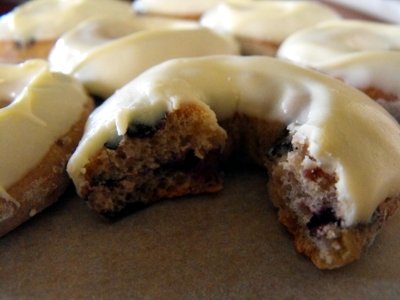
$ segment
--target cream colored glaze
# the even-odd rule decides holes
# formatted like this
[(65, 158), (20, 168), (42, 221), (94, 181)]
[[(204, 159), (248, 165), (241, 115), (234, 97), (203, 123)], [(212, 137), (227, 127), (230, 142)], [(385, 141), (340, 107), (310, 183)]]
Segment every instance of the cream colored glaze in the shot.
[(279, 55), (304, 65), (316, 65), (328, 63), (332, 63), (346, 55), (351, 54), (370, 51), (400, 51), (400, 26), (366, 21), (344, 20), (324, 22), (296, 33), (291, 36), (284, 42), (279, 50)]
[(395, 96), (400, 100), (400, 79), (399, 75), (400, 65), (400, 52), (374, 51), (369, 52), (364, 52), (357, 54), (346, 55), (334, 62), (321, 64), (319, 69), (330, 75), (340, 79), (349, 84), (360, 89), (366, 89), (370, 87), (374, 87), (379, 89), (389, 95)]
[(400, 26), (362, 21), (348, 21), (343, 20), (322, 23), (294, 34), (287, 39), (281, 46), (277, 54), (279, 57), (287, 59), (301, 65), (314, 68), (341, 79), (347, 83), (358, 88), (377, 87), (389, 94), (396, 95), (400, 99), (400, 82), (398, 73), (400, 69)]
[(176, 17), (181, 16), (183, 17), (188, 16), (196, 16), (201, 14), (208, 9), (221, 2), (222, 0), (183, 0), (137, 0), (133, 2), (133, 8), (136, 12), (144, 14), (154, 14), (176, 16)]
[(0, 134), (2, 141), (0, 145), (0, 197), (11, 200), (6, 191), (39, 163), (56, 140), (65, 134), (79, 119), (85, 105), (89, 100), (80, 83), (62, 74), (51, 73), (46, 62), (41, 60), (34, 60), (18, 65), (0, 65), (0, 99), (14, 101), (0, 110)]
[(202, 25), (224, 32), (232, 34), (238, 37), (266, 41), (279, 44), (287, 37), (296, 31), (316, 24), (323, 21), (329, 20), (338, 19), (339, 15), (334, 11), (325, 5), (312, 1), (260, 1), (238, 0), (229, 0), (218, 5), (208, 11), (202, 16), (200, 21)]
[(318, 164), (325, 169), (336, 173), (339, 179), (336, 185), (342, 217), (346, 226), (369, 221), (374, 210), (385, 198), (400, 195), (400, 139), (400, 127), (384, 109), (360, 92), (334, 79), (316, 72), (304, 69), (276, 59), (265, 57), (250, 57), (218, 56), (212, 57), (172, 60), (152, 68), (118, 91), (91, 115), (83, 139), (69, 162), (67, 170), (77, 186), (89, 160), (104, 144), (108, 140), (118, 135), (123, 135), (131, 121), (152, 125), (166, 112), (174, 110), (184, 103), (191, 102), (211, 108), (219, 120), (227, 119), (236, 113), (240, 113), (266, 120), (274, 120), (286, 123), (297, 141), (308, 142), (310, 155), (315, 158)]
[(120, 16), (133, 16), (134, 14), (128, 2), (117, 0), (32, 0), (15, 8), (14, 10), (0, 18), (0, 40), (14, 40), (23, 43), (28, 43), (34, 40), (53, 40), (82, 21), (95, 16), (107, 16), (111, 15)]
[(150, 67), (171, 58), (199, 56), (218, 54), (239, 54), (238, 44), (230, 37), (217, 33), (194, 22), (176, 21), (175, 20), (150, 17), (138, 17), (133, 19), (109, 18), (100, 18), (89, 20), (61, 37), (57, 42), (49, 56), (49, 60), (52, 70), (72, 75), (83, 83), (90, 93), (106, 98), (119, 88)]

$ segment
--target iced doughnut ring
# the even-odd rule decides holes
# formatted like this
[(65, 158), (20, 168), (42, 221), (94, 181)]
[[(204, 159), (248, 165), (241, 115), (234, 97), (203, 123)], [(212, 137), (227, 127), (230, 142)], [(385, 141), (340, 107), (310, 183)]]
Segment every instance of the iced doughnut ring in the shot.
[(0, 65), (0, 102), (2, 106), (0, 112), (0, 236), (4, 235), (57, 200), (69, 182), (65, 169), (67, 161), (78, 143), (83, 131), (84, 125), (92, 108), (92, 102), (80, 84), (71, 78), (61, 74), (51, 73), (45, 61), (37, 60), (18, 65)]
[(274, 56), (280, 44), (291, 34), (297, 31), (327, 20), (334, 20), (340, 18), (336, 12), (324, 4), (314, 1), (260, 1), (238, 0), (231, 0), (222, 2), (209, 10), (201, 17), (200, 21), (202, 25), (235, 36), (240, 43), (242, 53), (246, 55), (267, 55)]
[(123, 1), (107, 0), (70, 0), (66, 1), (60, 0), (32, 0), (18, 6), (13, 10), (0, 18), (0, 62), (21, 62), (28, 59), (39, 58), (46, 59), (55, 42), (59, 36), (79, 23), (92, 17), (101, 16), (117, 15), (121, 17), (134, 17), (134, 13), (130, 8), (130, 4)]
[(278, 52), (278, 56), (292, 61), (300, 65), (318, 70), (341, 80), (361, 90), (385, 107), (396, 119), (400, 122), (400, 80), (398, 75), (400, 68), (400, 25), (360, 21), (341, 20), (325, 22), (296, 33), (289, 37), (281, 46)]
[(171, 58), (200, 56), (220, 54), (239, 54), (239, 48), (234, 39), (201, 26), (194, 22), (166, 19), (167, 18), (141, 17), (124, 19), (119, 18), (97, 18), (89, 20), (65, 34), (59, 39), (50, 53), (49, 60), (52, 70), (61, 72), (72, 76), (80, 80), (91, 94), (105, 98), (109, 97), (114, 91), (122, 86), (150, 67)]
[(393, 213), (399, 204), (400, 188), (400, 127), (386, 111), (361, 92), (325, 75), (268, 57), (248, 57), (218, 56), (212, 57), (171, 60), (148, 70), (113, 95), (91, 115), (84, 135), (67, 168), (81, 197), (98, 213), (112, 217), (122, 213), (140, 203), (149, 204), (162, 199), (203, 192), (214, 192), (221, 189), (220, 162), (235, 150), (241, 152), (262, 166), (267, 166), (270, 177), (269, 185), (271, 201), (279, 208), (280, 221), (294, 234), (296, 249), (310, 257), (319, 268), (336, 268), (358, 259), (362, 251), (373, 239), (385, 220)]

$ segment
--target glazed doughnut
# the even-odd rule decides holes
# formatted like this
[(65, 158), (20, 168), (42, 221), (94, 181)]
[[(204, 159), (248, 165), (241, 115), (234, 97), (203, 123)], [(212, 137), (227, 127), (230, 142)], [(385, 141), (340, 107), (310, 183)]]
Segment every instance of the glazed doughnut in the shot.
[(201, 26), (194, 22), (173, 20), (164, 18), (144, 17), (131, 18), (123, 20), (119, 18), (97, 18), (88, 21), (67, 33), (60, 38), (49, 55), (49, 60), (52, 70), (61, 72), (71, 75), (81, 81), (91, 94), (105, 98), (111, 95), (116, 89), (121, 87), (149, 67), (171, 58), (209, 55), (216, 54), (239, 54), (239, 48), (235, 40), (229, 36), (223, 35)]
[(46, 59), (50, 50), (59, 36), (82, 21), (92, 17), (113, 15), (124, 16), (133, 16), (134, 14), (129, 3), (118, 0), (70, 0), (66, 1), (62, 0), (31, 0), (17, 7), (13, 10), (0, 18), (0, 62), (20, 62), (32, 58), (41, 58)]
[(69, 183), (69, 179), (65, 169), (67, 161), (77, 145), (82, 134), (87, 117), (92, 107), (92, 102), (88, 97), (80, 83), (62, 74), (51, 73), (45, 61), (35, 60), (19, 65), (0, 65), (0, 103), (2, 103), (0, 111), (0, 134), (2, 141), (0, 145), (0, 236), (4, 235), (57, 200)]
[(141, 15), (156, 16), (176, 18), (185, 19), (196, 20), (200, 17), (203, 12), (217, 4), (223, 1), (221, 0), (193, 0), (189, 1), (175, 0), (137, 0), (132, 3), (134, 11)]
[(202, 25), (227, 33), (234, 35), (239, 41), (241, 45), (243, 54), (248, 55), (260, 54), (274, 56), (277, 50), (282, 41), (291, 34), (297, 31), (326, 20), (331, 20), (338, 19), (339, 15), (332, 9), (320, 3), (313, 1), (260, 1), (238, 0), (230, 0), (221, 3), (208, 11), (201, 17), (200, 21)]
[(343, 20), (323, 23), (292, 35), (284, 42), (278, 52), (278, 56), (292, 61), (303, 66), (315, 69), (337, 78), (361, 90), (384, 106), (396, 119), (400, 121), (400, 80), (398, 74), (400, 67), (400, 26), (373, 22)]
[(270, 197), (278, 208), (280, 221), (294, 234), (296, 249), (310, 257), (319, 268), (335, 268), (358, 259), (363, 249), (370, 243), (385, 221), (398, 208), (400, 191), (400, 127), (386, 111), (362, 93), (328, 76), (269, 57), (212, 56), (208, 57), (170, 60), (148, 70), (116, 92), (90, 116), (82, 141), (68, 163), (67, 169), (79, 194), (92, 209), (105, 216), (114, 217), (142, 205), (146, 205), (162, 199), (191, 194), (218, 191), (222, 186), (219, 166), (231, 153), (239, 152), (262, 166), (268, 166)]

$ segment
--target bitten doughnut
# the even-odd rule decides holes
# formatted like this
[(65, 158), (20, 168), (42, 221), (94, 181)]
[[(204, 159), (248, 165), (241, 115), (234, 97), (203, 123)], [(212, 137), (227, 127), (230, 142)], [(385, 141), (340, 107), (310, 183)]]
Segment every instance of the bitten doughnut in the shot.
[(399, 76), (400, 64), (400, 26), (380, 23), (361, 21), (342, 20), (323, 23), (292, 35), (284, 42), (278, 52), (278, 56), (292, 61), (303, 66), (310, 67), (342, 80), (364, 92), (384, 106), (396, 119), (400, 122), (400, 80)]
[(229, 0), (221, 3), (208, 11), (202, 16), (200, 21), (202, 25), (227, 33), (234, 35), (239, 41), (241, 45), (243, 54), (250, 55), (259, 54), (274, 56), (281, 42), (291, 34), (299, 30), (316, 24), (323, 21), (329, 20), (338, 19), (339, 15), (332, 9), (320, 3), (313, 1), (260, 1), (238, 0)]
[(27, 59), (34, 58), (41, 58), (46, 59), (50, 50), (59, 36), (82, 21), (95, 16), (103, 16), (116, 15), (121, 17), (134, 15), (129, 3), (117, 0), (32, 0), (17, 7), (13, 10), (0, 18), (0, 62), (21, 62)]
[(125, 19), (117, 18), (98, 18), (87, 21), (61, 37), (49, 55), (49, 61), (53, 70), (69, 74), (81, 81), (91, 94), (105, 98), (111, 95), (116, 89), (121, 87), (149, 67), (171, 58), (211, 55), (216, 54), (239, 54), (239, 47), (233, 38), (216, 32), (192, 22), (150, 17), (141, 17)]
[(175, 0), (135, 0), (132, 5), (135, 12), (142, 15), (167, 17), (185, 19), (196, 20), (200, 17), (203, 12), (217, 4), (223, 1), (221, 0), (193, 0), (189, 1)]
[(122, 214), (140, 205), (147, 205), (161, 199), (204, 192), (215, 192), (221, 189), (220, 164), (230, 153), (237, 152), (268, 168), (270, 197), (279, 210), (279, 219), (294, 236), (296, 249), (310, 257), (319, 268), (336, 268), (358, 259), (362, 251), (373, 239), (385, 221), (399, 206), (400, 184), (400, 127), (387, 112), (364, 94), (330, 77), (273, 58), (259, 57), (219, 56), (171, 60), (150, 69), (119, 90), (91, 115), (84, 135), (67, 168), (80, 196), (98, 213), (111, 217)]
[(45, 61), (35, 60), (19, 65), (0, 65), (0, 134), (1, 138), (0, 149), (0, 236), (4, 235), (57, 200), (70, 181), (65, 170), (67, 161), (77, 145), (82, 134), (87, 117), (92, 107), (92, 103), (80, 83), (67, 76), (50, 72)]

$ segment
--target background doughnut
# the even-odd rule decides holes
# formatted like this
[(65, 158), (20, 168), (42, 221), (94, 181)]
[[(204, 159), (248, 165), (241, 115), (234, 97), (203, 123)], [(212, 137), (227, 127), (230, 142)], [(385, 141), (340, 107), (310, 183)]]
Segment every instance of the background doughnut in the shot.
[(167, 17), (184, 19), (197, 20), (206, 10), (219, 3), (223, 0), (193, 0), (189, 1), (173, 0), (137, 0), (132, 3), (135, 12), (142, 15)]
[(303, 66), (315, 69), (342, 80), (364, 92), (384, 106), (396, 119), (400, 121), (400, 82), (398, 74), (400, 67), (400, 26), (366, 21), (341, 20), (322, 23), (294, 34), (283, 43), (278, 52), (278, 57), (287, 59)]
[(103, 98), (107, 98), (116, 90), (150, 67), (171, 58), (199, 56), (222, 54), (239, 54), (239, 48), (235, 40), (231, 37), (201, 26), (193, 22), (151, 17), (142, 17), (122, 19), (121, 17), (115, 18), (110, 17), (89, 20), (65, 34), (60, 38), (52, 50), (49, 59), (52, 70), (61, 72), (71, 75), (81, 81), (90, 93)]
[(200, 20), (202, 25), (227, 33), (231, 34), (237, 38), (240, 42), (243, 54), (248, 55), (260, 54), (273, 56), (284, 39), (294, 32), (327, 20), (332, 20), (340, 18), (338, 14), (332, 9), (325, 5), (314, 1), (261, 1), (239, 0), (228, 0), (217, 5), (204, 13)]
[(46, 61), (28, 61), (20, 65), (0, 65), (0, 98), (2, 103), (8, 104), (0, 109), (0, 135), (2, 139), (0, 146), (0, 236), (5, 234), (57, 200), (69, 183), (65, 168), (68, 159), (80, 140), (87, 117), (92, 108), (92, 103), (79, 83), (65, 75), (50, 73)]
[(0, 18), (0, 62), (20, 62), (32, 58), (39, 58), (46, 59), (50, 50), (59, 36), (66, 31), (77, 25), (78, 23), (91, 17), (115, 15), (122, 17), (134, 16), (134, 14), (128, 2), (117, 0), (70, 0), (66, 1), (58, 0), (32, 0), (15, 7), (16, 8)]

